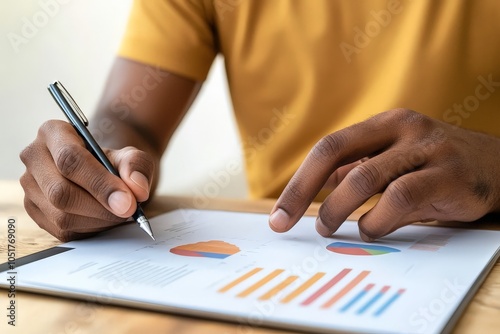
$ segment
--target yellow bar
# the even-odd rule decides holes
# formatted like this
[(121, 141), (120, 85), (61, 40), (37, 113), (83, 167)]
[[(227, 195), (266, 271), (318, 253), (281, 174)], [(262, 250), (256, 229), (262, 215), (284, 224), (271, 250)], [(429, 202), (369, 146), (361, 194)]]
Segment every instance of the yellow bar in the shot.
[(302, 293), (309, 288), (321, 278), (326, 274), (322, 272), (319, 272), (310, 278), (295, 290), (281, 300), (281, 303), (288, 303), (294, 299)]
[(274, 296), (293, 282), (299, 277), (297, 276), (289, 276), (289, 277), (275, 287), (270, 290), (259, 298), (259, 300), (267, 300), (273, 297)]
[(330, 307), (339, 300), (357, 285), (367, 276), (370, 274), (370, 271), (363, 271), (357, 276), (335, 295), (332, 298), (322, 305), (322, 308), (328, 308)]
[(218, 292), (222, 293), (226, 292), (235, 286), (244, 281), (258, 272), (262, 270), (262, 268), (254, 268), (254, 269), (250, 271), (244, 275), (238, 278), (225, 286), (218, 290)]
[(237, 295), (237, 297), (245, 297), (247, 296), (259, 288), (266, 284), (285, 270), (282, 269), (276, 269), (265, 277), (254, 284)]

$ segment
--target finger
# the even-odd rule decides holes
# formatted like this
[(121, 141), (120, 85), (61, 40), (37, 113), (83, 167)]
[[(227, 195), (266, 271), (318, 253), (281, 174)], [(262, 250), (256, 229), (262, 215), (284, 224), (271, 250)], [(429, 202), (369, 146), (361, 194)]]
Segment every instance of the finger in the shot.
[(87, 238), (96, 234), (102, 230), (105, 228), (100, 228), (99, 231), (84, 231), (82, 232), (70, 230), (65, 230), (61, 229), (56, 225), (51, 223), (47, 218), (43, 212), (27, 198), (25, 198), (25, 207), (30, 217), (42, 228), (62, 242), (68, 242), (74, 240), (80, 239)]
[(330, 177), (329, 177), (324, 186), (324, 188), (332, 190), (336, 188), (344, 179), (351, 170), (359, 165), (364, 162), (368, 160), (368, 158), (364, 158), (349, 164), (340, 167), (336, 169)]
[(401, 227), (417, 221), (424, 221), (432, 218), (427, 208), (430, 207), (435, 198), (439, 198), (440, 196), (435, 177), (439, 175), (436, 169), (423, 169), (404, 175), (390, 183), (374, 207), (368, 212), (360, 218), (358, 223), (361, 237), (366, 241), (372, 241), (388, 234)]
[(48, 220), (44, 214), (39, 210), (33, 199), (35, 199), (37, 202), (39, 198), (43, 198), (43, 194), (34, 179), (29, 173), (25, 172), (20, 179), (20, 183), (23, 188), (25, 193), (24, 200), (24, 206), (26, 211), (31, 218), (42, 228), (50, 233), (49, 229), (50, 229), (47, 225)]
[(57, 169), (62, 176), (68, 179), (81, 187), (91, 194), (99, 203), (116, 215), (120, 217), (130, 217), (134, 212), (136, 208), (136, 200), (131, 191), (121, 179), (108, 171), (85, 147), (81, 139), (70, 125), (57, 127), (57, 131), (50, 133), (46, 133), (49, 129), (43, 127), (42, 134), (46, 139), (47, 147), (51, 155)]
[[(36, 208), (42, 212), (45, 218), (43, 221), (45, 225), (51, 225), (58, 230), (79, 232), (80, 233), (90, 233), (103, 231), (126, 221), (126, 219), (115, 216), (104, 209), (97, 201), (93, 200), (94, 206), (106, 212), (110, 215), (111, 219), (102, 219), (93, 217), (86, 214), (84, 215), (73, 214), (59, 209), (53, 206), (43, 195), (38, 195), (31, 194), (25, 198), (25, 206), (28, 206)], [(93, 208), (86, 208), (91, 210)]]
[[(66, 212), (104, 220), (116, 221), (116, 217), (85, 190), (62, 176), (56, 166), (52, 163), (52, 156), (46, 147), (42, 145), (32, 144), (22, 153), (22, 159), (26, 166), (28, 172), (23, 175), (20, 180), (26, 194), (29, 194), (31, 200), (39, 206), (43, 202), (47, 201), (52, 205), (58, 209)], [(26, 156), (36, 156), (36, 159), (30, 159)]]
[(404, 174), (420, 166), (413, 165), (408, 158), (408, 150), (404, 147), (401, 148), (396, 146), (356, 166), (346, 175), (344, 179), (332, 192), (324, 201), (320, 208), (318, 217), (316, 221), (316, 228), (319, 234), (326, 237), (334, 233), (347, 218), (352, 213), (371, 197), (385, 188), (391, 181)]
[[(394, 232), (401, 227), (402, 227), (409, 224), (399, 223), (391, 228), (391, 229), (382, 236), (378, 237), (378, 239), (379, 239), (390, 234)], [(361, 229), (359, 229), (359, 235), (362, 240), (366, 242), (372, 242), (376, 240), (376, 239), (369, 237), (363, 233)]]
[(277, 201), (271, 212), (269, 222), (272, 229), (277, 232), (284, 232), (294, 226), (307, 209), (314, 198), (334, 171), (341, 166), (351, 163), (384, 149), (395, 141), (396, 135), (394, 127), (389, 126), (389, 131), (384, 121), (386, 114), (380, 114), (364, 122), (352, 126), (325, 137), (316, 144), (290, 181)]
[(71, 241), (70, 236), (58, 235), (58, 234), (53, 224), (51, 224), (45, 215), (31, 200), (28, 196), (25, 196), (24, 201), (24, 205), (25, 209), (28, 214), (37, 224), (41, 228), (51, 234), (51, 235), (64, 242), (67, 241)]
[(154, 160), (150, 155), (133, 147), (127, 147), (120, 150), (112, 150), (108, 152), (108, 156), (113, 162), (117, 169), (121, 178), (133, 193), (138, 202), (145, 202), (149, 197), (151, 187), (155, 168)]

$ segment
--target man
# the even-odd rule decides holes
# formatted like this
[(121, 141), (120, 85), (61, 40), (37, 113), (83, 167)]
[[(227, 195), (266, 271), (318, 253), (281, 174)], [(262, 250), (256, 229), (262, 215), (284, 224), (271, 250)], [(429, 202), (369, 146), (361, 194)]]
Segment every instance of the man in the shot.
[(243, 143), (250, 191), (253, 197), (279, 197), (270, 215), (270, 226), (274, 231), (283, 232), (291, 229), (314, 199), (324, 199), (316, 225), (317, 230), (323, 237), (333, 234), (349, 214), (374, 194), (382, 193), (378, 203), (359, 220), (360, 235), (364, 241), (374, 240), (412, 222), (436, 219), (470, 221), (500, 210), (500, 115), (500, 45), (497, 41), (500, 28), (500, 3), (494, 0), (470, 2), (419, 0), (336, 1), (246, 0), (137, 0), (134, 4), (128, 28), (92, 125), (94, 133), (119, 171), (121, 180), (107, 172), (86, 150), (81, 139), (66, 121), (49, 121), (41, 127), (37, 137), (20, 155), (27, 168), (20, 181), (26, 192), (25, 209), (39, 225), (62, 241), (88, 236), (121, 223), (135, 211), (136, 201), (145, 201), (153, 194), (160, 160), (172, 134), (198, 92), (217, 52), (224, 56), (234, 110)]

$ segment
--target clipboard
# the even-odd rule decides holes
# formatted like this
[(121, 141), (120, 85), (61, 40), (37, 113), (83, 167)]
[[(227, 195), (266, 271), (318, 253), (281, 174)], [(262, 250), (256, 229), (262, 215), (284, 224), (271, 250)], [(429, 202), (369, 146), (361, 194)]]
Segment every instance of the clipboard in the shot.
[[(419, 225), (407, 226), (373, 243), (365, 243), (359, 238), (356, 221), (346, 221), (332, 238), (321, 237), (314, 230), (314, 217), (305, 217), (289, 232), (280, 235), (268, 229), (268, 215), (252, 213), (181, 209), (152, 218), (151, 222), (156, 234), (156, 242), (138, 233), (135, 224), (122, 226), (89, 239), (70, 242), (17, 260), (14, 268), (8, 264), (0, 264), (0, 272), (6, 277), (15, 271), (16, 289), (89, 301), (229, 321), (252, 326), (265, 326), (310, 332), (395, 333), (438, 333), (450, 331), (500, 255), (500, 231), (460, 229)], [(8, 289), (8, 280), (1, 279), (0, 285)]]

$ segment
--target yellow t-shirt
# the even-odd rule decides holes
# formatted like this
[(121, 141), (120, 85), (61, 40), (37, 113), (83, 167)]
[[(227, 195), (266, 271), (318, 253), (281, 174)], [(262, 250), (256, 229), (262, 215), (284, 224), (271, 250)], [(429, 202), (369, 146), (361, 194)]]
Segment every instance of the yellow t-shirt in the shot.
[(324, 136), (380, 112), (397, 107), (409, 108), (452, 124), (500, 136), (500, 0), (465, 1), (449, 0), (357, 0), (135, 0), (119, 55), (156, 66), (198, 80), (204, 80), (216, 54), (223, 54), (234, 111), (245, 154), (249, 186), (252, 197), (277, 197), (314, 144)]

